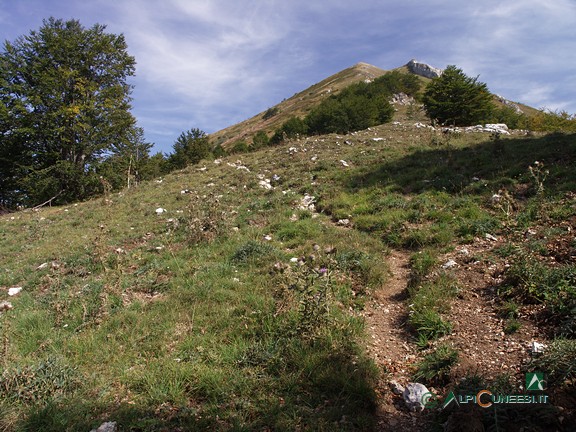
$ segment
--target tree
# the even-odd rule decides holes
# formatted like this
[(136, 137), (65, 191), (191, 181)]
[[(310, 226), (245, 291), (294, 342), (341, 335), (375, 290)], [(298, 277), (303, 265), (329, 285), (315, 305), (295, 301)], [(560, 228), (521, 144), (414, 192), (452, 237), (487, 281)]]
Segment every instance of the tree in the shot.
[(424, 107), (431, 120), (445, 125), (466, 126), (488, 121), (494, 108), (492, 97), (485, 84), (478, 81), (478, 77), (472, 78), (464, 74), (462, 70), (453, 65), (446, 68), (440, 77), (434, 79), (426, 88), (423, 98)]
[(270, 138), (268, 136), (265, 131), (259, 130), (261, 131), (256, 132), (252, 140), (252, 148), (255, 149), (259, 149), (261, 148), (269, 145)]
[(153, 144), (146, 142), (144, 138), (144, 132), (142, 128), (137, 127), (132, 130), (127, 140), (114, 145), (112, 150), (112, 154), (98, 166), (97, 173), (105, 178), (110, 184), (113, 189), (119, 189), (123, 187), (129, 188), (137, 185), (140, 181), (147, 180), (158, 176), (163, 173), (163, 166), (164, 159), (160, 152), (161, 159), (157, 156), (151, 159), (150, 154)]
[(0, 173), (0, 200), (11, 206), (38, 203), (55, 196), (61, 202), (84, 198), (98, 192), (100, 188), (95, 168), (117, 143), (127, 141), (136, 121), (130, 112), (131, 88), (126, 79), (134, 74), (135, 60), (128, 53), (124, 36), (105, 33), (105, 26), (97, 24), (87, 30), (76, 20), (64, 21), (51, 18), (43, 21), (41, 28), (4, 45), (4, 50), (0, 55), (0, 166), (12, 165), (11, 169)]
[(205, 132), (196, 128), (190, 130), (182, 133), (177, 139), (173, 146), (174, 151), (168, 158), (168, 163), (172, 169), (181, 169), (186, 167), (187, 165), (196, 164), (206, 157), (210, 154), (210, 144), (209, 139)]
[(294, 116), (292, 116), (278, 129), (274, 133), (270, 140), (270, 144), (276, 145), (282, 142), (286, 139), (293, 139), (307, 134), (308, 130), (308, 127), (304, 120)]

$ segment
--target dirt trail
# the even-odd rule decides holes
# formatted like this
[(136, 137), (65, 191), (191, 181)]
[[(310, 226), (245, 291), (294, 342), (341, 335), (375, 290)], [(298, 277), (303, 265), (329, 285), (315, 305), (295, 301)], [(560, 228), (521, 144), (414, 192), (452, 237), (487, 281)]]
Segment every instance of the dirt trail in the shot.
[(378, 396), (378, 430), (385, 431), (391, 430), (400, 431), (409, 430), (414, 432), (417, 421), (417, 415), (409, 413), (402, 405), (402, 398), (392, 393), (389, 387), (389, 381), (391, 377), (404, 385), (410, 373), (407, 369), (407, 365), (413, 362), (416, 357), (416, 352), (406, 327), (407, 308), (406, 301), (406, 291), (409, 274), (409, 254), (403, 251), (394, 250), (386, 257), (391, 275), (384, 285), (373, 294), (373, 298), (366, 310), (366, 321), (371, 339), (368, 351), (381, 370), (382, 374), (377, 390)]

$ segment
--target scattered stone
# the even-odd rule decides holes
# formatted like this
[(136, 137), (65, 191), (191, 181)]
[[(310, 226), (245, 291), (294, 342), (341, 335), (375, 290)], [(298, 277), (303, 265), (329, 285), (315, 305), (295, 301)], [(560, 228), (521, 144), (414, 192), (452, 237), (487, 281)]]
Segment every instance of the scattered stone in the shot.
[(307, 194), (300, 200), (299, 206), (298, 204), (298, 209), (302, 210), (306, 210), (314, 212), (316, 210), (315, 207), (315, 197)]
[(380, 137), (374, 137), (376, 138), (372, 138), (372, 140), (377, 142), (382, 141), (385, 139)]
[(167, 211), (166, 209), (160, 207), (156, 209), (155, 212), (158, 215), (160, 215)]
[(106, 422), (102, 424), (96, 429), (93, 429), (89, 432), (116, 432), (117, 430), (117, 423), (115, 422)]
[(445, 269), (453, 268), (453, 267), (457, 266), (457, 262), (451, 259), (450, 258), (447, 262), (442, 265), (442, 268)]
[(183, 194), (190, 194), (193, 192), (188, 189), (184, 189), (183, 191), (182, 189), (180, 193)]
[(407, 406), (410, 411), (422, 411), (425, 407), (425, 400), (423, 400), (425, 395), (430, 393), (426, 386), (422, 384), (418, 383), (409, 383), (405, 388), (403, 393), (403, 397), (405, 402)]
[(18, 294), (22, 291), (22, 287), (13, 287), (8, 289), (8, 295), (10, 296), (14, 296)]
[(334, 254), (336, 251), (336, 247), (332, 246), (329, 246), (325, 248), (324, 251), (325, 254)]
[(414, 102), (414, 98), (402, 92), (392, 95), (390, 102), (390, 103), (394, 104), (403, 105), (407, 105)]
[(545, 344), (534, 341), (532, 343), (531, 350), (532, 354), (541, 354), (545, 351), (546, 347), (546, 345)]
[(260, 180), (258, 184), (259, 184), (259, 186), (265, 189), (269, 190), (273, 188), (271, 184), (270, 183), (270, 179), (263, 179), (265, 180)]
[(7, 310), (9, 310), (13, 309), (13, 305), (9, 302), (7, 301), (3, 301), (1, 302), (0, 303), (0, 312)]
[(486, 239), (492, 241), (498, 241), (498, 238), (492, 235), (493, 234), (486, 233), (485, 236)]
[(341, 219), (336, 223), (340, 226), (349, 226), (350, 224), (350, 220), (348, 219)]
[(392, 392), (397, 395), (402, 395), (404, 392), (405, 388), (395, 380), (392, 380), (389, 382), (389, 386)]
[(272, 236), (270, 235), (265, 235), (264, 238), (265, 240), (270, 241), (272, 240)]
[(48, 262), (45, 262), (41, 264), (35, 269), (37, 270), (41, 270), (47, 268), (49, 264)]
[(345, 167), (349, 167), (349, 164), (344, 160), (340, 160), (341, 164)]

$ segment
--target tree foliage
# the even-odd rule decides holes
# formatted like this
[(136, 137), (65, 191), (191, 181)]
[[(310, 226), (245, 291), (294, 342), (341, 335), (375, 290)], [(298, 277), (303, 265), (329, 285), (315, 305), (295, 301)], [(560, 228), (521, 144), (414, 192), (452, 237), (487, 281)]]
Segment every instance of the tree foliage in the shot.
[(142, 181), (151, 179), (159, 176), (163, 174), (167, 171), (166, 162), (162, 154), (159, 153), (151, 157), (150, 152), (153, 146), (151, 143), (147, 143), (144, 138), (144, 132), (142, 128), (134, 128), (130, 132), (128, 139), (113, 146), (112, 154), (103, 161), (97, 168), (97, 173), (108, 181), (113, 189), (136, 186)]
[(308, 132), (308, 127), (305, 121), (297, 117), (293, 116), (284, 123), (280, 128), (276, 130), (274, 134), (270, 140), (270, 144), (275, 145), (280, 143), (286, 139), (291, 139), (306, 135)]
[(360, 130), (390, 121), (394, 113), (394, 109), (389, 101), (392, 94), (403, 93), (413, 96), (417, 96), (421, 85), (419, 80), (416, 76), (395, 71), (387, 73), (371, 82), (362, 82), (351, 85), (336, 95), (331, 96), (323, 101), (308, 114), (304, 119), (292, 118), (285, 123), (271, 138), (271, 144), (279, 143), (286, 138), (292, 138), (298, 135), (305, 135), (335, 133), (345, 133)]
[(492, 96), (484, 83), (478, 81), (478, 77), (474, 78), (469, 77), (460, 69), (453, 65), (449, 65), (444, 71), (440, 77), (434, 79), (427, 87), (423, 96), (424, 107), (430, 119), (441, 124), (456, 126), (467, 126), (484, 122), (490, 120), (494, 107), (492, 100)]
[(95, 168), (114, 146), (129, 141), (136, 121), (130, 112), (131, 88), (126, 79), (134, 74), (135, 60), (128, 53), (124, 36), (105, 33), (105, 26), (97, 24), (87, 30), (76, 20), (64, 21), (51, 18), (43, 21), (41, 28), (4, 45), (4, 50), (0, 55), (0, 191), (0, 201), (5, 205), (34, 204), (58, 195), (57, 201), (64, 202), (89, 196), (100, 190)]
[(174, 152), (168, 157), (168, 163), (171, 169), (181, 169), (189, 165), (195, 164), (199, 162), (210, 154), (210, 143), (207, 134), (203, 131), (197, 128), (193, 128), (188, 131), (182, 132), (173, 145)]

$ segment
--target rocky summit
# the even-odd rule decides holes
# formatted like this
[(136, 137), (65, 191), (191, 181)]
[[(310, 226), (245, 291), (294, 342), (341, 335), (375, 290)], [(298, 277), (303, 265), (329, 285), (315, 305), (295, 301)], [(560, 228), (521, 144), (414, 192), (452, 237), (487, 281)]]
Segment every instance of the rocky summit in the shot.
[(412, 59), (406, 65), (409, 71), (415, 74), (428, 78), (437, 78), (442, 74), (442, 70), (429, 65), (425, 63), (421, 63), (414, 59)]

